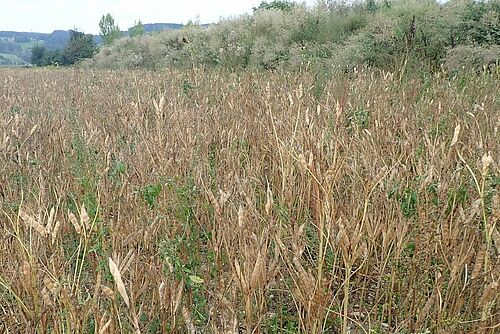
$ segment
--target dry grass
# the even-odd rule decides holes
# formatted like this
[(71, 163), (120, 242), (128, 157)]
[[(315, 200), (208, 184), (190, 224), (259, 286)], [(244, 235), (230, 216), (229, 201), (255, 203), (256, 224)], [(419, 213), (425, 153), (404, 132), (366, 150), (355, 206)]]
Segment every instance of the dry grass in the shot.
[(77, 70), (1, 70), (0, 83), (0, 331), (6, 333), (34, 332), (69, 333), (330, 333), (493, 332), (499, 328), (499, 209), (498, 127), (500, 123), (499, 72), (402, 80), (397, 74), (364, 71), (316, 83), (310, 74), (191, 72), (81, 72)]

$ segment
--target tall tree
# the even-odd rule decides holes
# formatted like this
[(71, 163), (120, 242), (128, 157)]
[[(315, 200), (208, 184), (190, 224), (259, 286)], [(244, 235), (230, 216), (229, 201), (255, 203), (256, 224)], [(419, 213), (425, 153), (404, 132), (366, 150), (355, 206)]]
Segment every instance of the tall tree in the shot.
[(44, 46), (39, 44), (35, 44), (31, 50), (31, 62), (33, 65), (40, 66), (44, 66), (43, 60), (46, 52), (46, 50)]
[(367, 0), (366, 3), (366, 9), (370, 12), (376, 12), (378, 8), (378, 6), (375, 0)]
[(107, 14), (102, 16), (102, 17), (99, 23), (100, 31), (103, 37), (104, 44), (106, 45), (110, 45), (117, 39), (121, 37), (121, 33), (118, 26), (115, 23), (115, 21), (113, 17), (110, 13)]
[(63, 52), (63, 65), (71, 65), (76, 63), (81, 60), (86, 58), (90, 58), (95, 54), (96, 48), (95, 43), (91, 34), (85, 34), (81, 32), (74, 30), (70, 30), (70, 39), (67, 46)]
[(129, 29), (129, 33), (130, 37), (132, 37), (143, 36), (145, 33), (145, 29), (140, 19), (138, 22), (136, 22), (134, 26), (130, 28)]
[(268, 2), (264, 1), (257, 7), (253, 8), (254, 12), (258, 10), (269, 10), (271, 9), (285, 11), (290, 11), (295, 5), (295, 3), (290, 1), (291, 0), (273, 0), (272, 2)]

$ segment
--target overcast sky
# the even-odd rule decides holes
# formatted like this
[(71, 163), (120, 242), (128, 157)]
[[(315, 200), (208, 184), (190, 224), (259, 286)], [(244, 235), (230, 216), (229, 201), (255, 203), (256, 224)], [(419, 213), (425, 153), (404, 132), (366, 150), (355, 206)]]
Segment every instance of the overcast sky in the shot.
[[(144, 23), (186, 23), (189, 19), (196, 20), (198, 16), (201, 23), (210, 23), (217, 22), (220, 17), (228, 17), (250, 12), (252, 8), (260, 4), (262, 0), (45, 0), (0, 0), (0, 31), (6, 30), (49, 33), (57, 29), (65, 30), (76, 28), (87, 33), (98, 33), (98, 24), (102, 15), (110, 12), (114, 17), (121, 30), (127, 30), (135, 21), (140, 19)], [(308, 4), (314, 4), (317, 0), (303, 0)]]

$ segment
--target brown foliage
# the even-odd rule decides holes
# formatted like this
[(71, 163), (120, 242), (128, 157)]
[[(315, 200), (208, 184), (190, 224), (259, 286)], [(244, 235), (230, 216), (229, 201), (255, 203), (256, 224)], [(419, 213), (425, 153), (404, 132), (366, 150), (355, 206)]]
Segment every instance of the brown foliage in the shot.
[[(498, 291), (500, 264), (498, 258), (498, 103), (499, 79), (497, 70), (482, 74), (472, 73), (466, 81), (438, 74), (425, 83), (416, 78), (407, 81), (394, 73), (362, 71), (335, 77), (325, 83), (317, 83), (311, 74), (248, 73), (234, 74), (211, 71), (120, 72), (55, 70), (0, 70), (0, 228), (0, 332), (54, 332), (273, 333), (285, 328), (303, 333), (366, 332), (378, 329), (389, 332), (494, 332), (499, 322)], [(324, 95), (314, 95), (316, 84), (324, 84)]]

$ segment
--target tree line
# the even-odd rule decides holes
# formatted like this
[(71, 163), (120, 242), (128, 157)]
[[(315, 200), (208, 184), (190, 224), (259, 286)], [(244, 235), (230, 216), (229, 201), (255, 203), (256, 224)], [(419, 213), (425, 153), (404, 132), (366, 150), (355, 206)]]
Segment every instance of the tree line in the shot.
[[(67, 66), (75, 64), (85, 59), (93, 57), (99, 49), (92, 34), (86, 34), (77, 30), (70, 30), (70, 37), (66, 46), (62, 49), (48, 49), (42, 44), (36, 44), (31, 50), (31, 64), (38, 66)], [(116, 40), (122, 37), (122, 34), (112, 15), (108, 13), (102, 17), (99, 23), (100, 32), (103, 38), (103, 44), (109, 46)], [(138, 37), (145, 34), (144, 26), (140, 20), (129, 30), (129, 36), (134, 37)]]
[[(450, 68), (475, 67), (498, 63), (500, 59), (500, 2), (496, 0), (449, 0), (445, 2), (434, 0), (324, 0), (311, 7), (289, 0), (262, 1), (258, 7), (253, 8), (253, 13), (222, 20), (218, 23), (207, 26), (192, 21), (179, 30), (167, 30), (146, 37), (141, 21), (128, 31), (132, 38), (124, 37), (111, 14), (103, 15), (99, 23), (100, 30), (103, 37), (103, 45), (98, 48), (82, 33), (70, 40), (67, 48), (59, 53), (45, 52), (49, 65), (56, 57), (63, 66), (90, 57), (85, 63), (90, 66), (106, 68), (138, 68), (155, 69), (169, 66), (185, 68), (195, 66), (233, 69), (250, 67), (269, 70), (284, 69), (297, 69), (314, 66), (321, 72), (325, 69), (338, 68), (346, 70), (361, 66), (365, 66), (389, 69), (400, 68), (433, 71), (444, 66)], [(76, 47), (81, 44), (88, 43), (87, 47)], [(35, 60), (41, 57), (34, 51)]]

